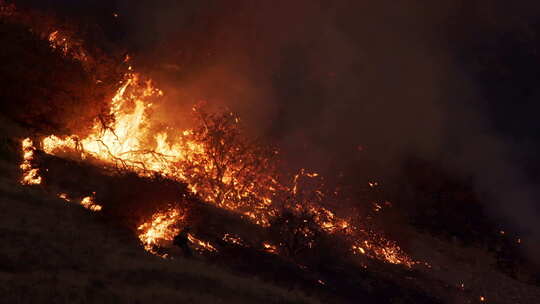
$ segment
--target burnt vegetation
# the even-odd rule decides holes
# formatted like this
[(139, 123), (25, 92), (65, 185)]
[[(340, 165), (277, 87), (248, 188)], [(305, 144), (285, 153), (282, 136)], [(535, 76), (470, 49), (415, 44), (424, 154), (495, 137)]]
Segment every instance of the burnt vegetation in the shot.
[[(3, 241), (0, 253), (0, 280), (4, 282), (0, 290), (13, 295), (6, 299), (14, 301), (97, 302), (126, 302), (158, 300), (165, 303), (181, 301), (207, 303), (218, 301), (280, 303), (307, 303), (320, 301), (327, 303), (438, 303), (478, 296), (472, 291), (456, 296), (457, 288), (442, 280), (435, 280), (424, 272), (386, 263), (368, 256), (356, 255), (351, 252), (352, 235), (343, 233), (349, 226), (324, 228), (320, 224), (329, 222), (330, 214), (314, 209), (314, 205), (329, 206), (347, 192), (321, 191), (322, 179), (310, 177), (308, 173), (282, 175), (291, 183), (278, 183), (274, 177), (278, 176), (277, 150), (256, 140), (248, 140), (241, 130), (239, 118), (230, 112), (209, 113), (197, 108), (195, 115), (200, 124), (184, 137), (204, 145), (207, 157), (196, 153), (175, 168), (189, 178), (189, 183), (145, 170), (145, 174), (131, 170), (138, 165), (119, 161), (114, 165), (70, 151), (54, 156), (37, 149), (32, 165), (40, 169), (44, 183), (27, 188), (15, 185), (20, 173), (16, 166), (20, 158), (19, 140), (28, 136), (86, 134), (97, 118), (105, 129), (111, 124), (107, 106), (121, 77), (122, 59), (101, 59), (98, 49), (67, 55), (61, 47), (51, 48), (51, 39), (10, 18), (0, 18), (0, 60), (5, 63), (0, 69), (3, 121), (0, 148), (3, 168), (8, 172), (1, 185), (3, 209), (0, 235), (15, 242), (8, 246)], [(489, 221), (466, 183), (427, 163), (414, 160), (403, 171), (403, 176), (384, 189), (388, 198), (396, 204), (393, 208), (356, 205), (364, 214), (349, 217), (366, 231), (382, 228), (376, 223), (395, 220), (402, 230), (419, 230), (449, 242), (460, 242), (459, 246), (481, 247), (495, 253), (500, 270), (524, 282), (537, 283), (538, 278), (524, 271), (516, 245), (498, 237), (498, 228)], [(216, 251), (198, 251), (193, 259), (185, 259), (168, 240), (154, 245), (153, 252), (174, 258), (166, 261), (146, 253), (137, 238), (138, 228), (158, 210), (166, 210), (172, 207), (185, 211), (184, 221), (193, 227), (193, 235), (212, 244)], [(90, 214), (58, 198), (58, 193), (68, 193), (75, 202), (91, 195), (103, 208), (99, 214)], [(366, 201), (380, 201), (380, 192), (367, 190), (360, 195)], [(28, 294), (25, 281), (42, 286)], [(262, 226), (255, 222), (261, 214), (271, 215)], [(82, 55), (89, 60), (84, 61), (69, 59)], [(73, 275), (82, 283), (69, 282)], [(272, 199), (267, 205), (260, 197)], [(239, 241), (231, 242), (224, 234)], [(212, 189), (207, 193), (196, 189)]]

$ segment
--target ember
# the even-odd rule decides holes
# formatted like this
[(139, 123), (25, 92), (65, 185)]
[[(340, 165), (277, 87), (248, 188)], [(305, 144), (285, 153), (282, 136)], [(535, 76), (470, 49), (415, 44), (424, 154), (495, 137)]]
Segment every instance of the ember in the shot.
[[(102, 206), (94, 202), (94, 196), (86, 196), (80, 200), (79, 205), (80, 205), (87, 209), (91, 211), (97, 212), (102, 210)], [(64, 200), (65, 201), (70, 203), (74, 201), (69, 197), (69, 195), (65, 193), (61, 193), (57, 195), (59, 198)], [(96, 193), (92, 194), (95, 195), (95, 194)]]

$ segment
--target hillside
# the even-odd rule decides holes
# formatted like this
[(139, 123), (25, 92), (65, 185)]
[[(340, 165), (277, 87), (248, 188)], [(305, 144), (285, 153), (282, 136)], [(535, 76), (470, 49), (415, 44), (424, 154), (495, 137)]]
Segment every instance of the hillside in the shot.
[(3, 138), (0, 185), (0, 239), (0, 294), (2, 303), (147, 303), (151, 302), (166, 303), (316, 303), (299, 293), (278, 288), (249, 277), (239, 277), (219, 268), (208, 265), (196, 260), (175, 259), (166, 261), (151, 255), (144, 251), (130, 232), (112, 227), (101, 218), (76, 205), (69, 205), (40, 189), (24, 188), (17, 183), (20, 175), (15, 159), (19, 157), (7, 149), (5, 131), (3, 127)]
[[(0, 119), (0, 270), (0, 302), (13, 303), (347, 303), (534, 303), (540, 296), (537, 271), (519, 258), (520, 240), (509, 231), (503, 238), (495, 221), (486, 217), (472, 191), (460, 180), (437, 170), (436, 164), (412, 162), (408, 171), (383, 187), (349, 185), (359, 196), (327, 196), (322, 177), (303, 169), (294, 178), (294, 186), (275, 181), (272, 168), (274, 158), (266, 158), (262, 145), (250, 150), (233, 113), (215, 115), (197, 112), (203, 124), (180, 133), (179, 140), (188, 139), (188, 150), (158, 130), (168, 130), (162, 122), (151, 121), (152, 103), (163, 93), (127, 66), (126, 59), (112, 57), (101, 62), (79, 48), (79, 40), (63, 40), (61, 34), (39, 33), (20, 24), (1, 21), (0, 26), (0, 60), (5, 63), (0, 70), (0, 97), (2, 101)], [(172, 246), (172, 238), (183, 227), (191, 227), (194, 258), (184, 258), (181, 250)], [(142, 238), (157, 216), (172, 206), (181, 211), (149, 241)], [(40, 183), (20, 185), (23, 158), (29, 167), (39, 170)], [(88, 154), (80, 143), (92, 131), (101, 136), (91, 138), (101, 154)], [(75, 203), (89, 197), (99, 204), (99, 212), (92, 212)], [(76, 135), (56, 140), (57, 148), (48, 150), (44, 141), (51, 135)], [(24, 137), (34, 141), (29, 158), (20, 151)], [(352, 213), (357, 206), (366, 208), (364, 218)], [(125, 149), (113, 152), (108, 148), (118, 142)], [(119, 133), (115, 128), (123, 123), (130, 127)], [(156, 149), (176, 147), (164, 154)], [(238, 185), (247, 192), (233, 192)], [(108, 131), (110, 142), (102, 142)], [(296, 181), (305, 177), (305, 186)]]

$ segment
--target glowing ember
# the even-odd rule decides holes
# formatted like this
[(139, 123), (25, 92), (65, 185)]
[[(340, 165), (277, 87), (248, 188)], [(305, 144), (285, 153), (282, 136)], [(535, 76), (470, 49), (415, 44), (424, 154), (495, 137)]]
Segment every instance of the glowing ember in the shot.
[(78, 41), (64, 33), (60, 32), (59, 30), (55, 30), (48, 35), (48, 39), (52, 48), (57, 49), (61, 51), (63, 55), (72, 57), (72, 58), (81, 62), (84, 62), (88, 60), (88, 57), (84, 50), (82, 46), (82, 42)]
[(224, 235), (223, 240), (228, 243), (236, 245), (245, 247), (246, 246), (241, 238), (235, 235), (233, 235), (228, 233)]
[(373, 233), (370, 237), (374, 239), (374, 241), (370, 241), (366, 240), (359, 242), (352, 246), (353, 253), (365, 255), (369, 257), (385, 261), (392, 264), (400, 264), (409, 267), (409, 268), (419, 263), (420, 262), (415, 261), (403, 252), (401, 248), (394, 242), (386, 239)]
[(65, 200), (67, 202), (71, 202), (71, 200), (67, 194), (65, 193), (62, 193), (58, 194), (58, 197), (61, 199)]
[(94, 198), (92, 196), (89, 196), (85, 197), (81, 200), (80, 205), (81, 205), (85, 208), (95, 212), (100, 211), (102, 210), (102, 206), (97, 204), (94, 202)]
[(188, 236), (188, 240), (193, 244), (196, 246), (196, 250), (200, 251), (217, 252), (217, 249), (207, 241), (206, 242), (199, 239), (194, 236), (193, 234), (189, 233)]
[(266, 242), (262, 244), (264, 245), (263, 246), (265, 251), (273, 254), (277, 254), (278, 251), (276, 246)]
[(33, 141), (29, 138), (25, 138), (22, 142), (23, 161), (20, 166), (22, 170), (22, 178), (21, 183), (24, 185), (36, 185), (41, 184), (42, 178), (39, 174), (39, 170), (33, 167), (32, 162), (34, 159), (34, 154), (36, 149), (34, 146)]
[[(94, 202), (94, 197), (92, 196), (89, 196), (82, 198), (79, 203), (79, 205), (80, 205), (87, 209), (91, 211), (97, 212), (102, 210), (102, 206)], [(65, 201), (70, 203), (74, 201), (65, 193), (61, 193), (57, 195), (59, 198), (64, 200)]]

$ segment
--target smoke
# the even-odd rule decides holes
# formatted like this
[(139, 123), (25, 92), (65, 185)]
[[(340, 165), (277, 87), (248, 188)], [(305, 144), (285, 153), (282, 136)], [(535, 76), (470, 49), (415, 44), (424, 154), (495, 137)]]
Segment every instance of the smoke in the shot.
[[(506, 218), (518, 230), (528, 233), (532, 243), (540, 238), (536, 205), (538, 194), (514, 158), (524, 148), (502, 136), (492, 124), (482, 85), (460, 59), (474, 40), (487, 33), (518, 31), (538, 10), (538, 4), (484, 1), (337, 1), (330, 3), (322, 1), (236, 1), (224, 3), (162, 2), (159, 7), (142, 6), (133, 24), (142, 53), (154, 67), (155, 77), (166, 84), (170, 99), (167, 107), (168, 119), (182, 120), (181, 109), (198, 100), (207, 100), (210, 104), (228, 107), (240, 113), (252, 132), (278, 142), (292, 166), (312, 168), (333, 175), (349, 168), (365, 170), (366, 175), (392, 175), (408, 155), (445, 162), (448, 168), (458, 174), (472, 177), (477, 191), (488, 203), (486, 207), (494, 216)], [(156, 69), (155, 58), (163, 59)]]
[[(496, 0), (460, 1), (318, 1), (310, 0), (284, 1), (135, 1), (117, 0), (106, 10), (93, 9), (96, 13), (110, 16), (111, 6), (119, 14), (109, 31), (117, 42), (136, 53), (137, 63), (149, 72), (167, 94), (166, 103), (158, 113), (163, 119), (182, 125), (192, 104), (203, 99), (213, 106), (225, 106), (239, 113), (252, 133), (278, 143), (291, 166), (313, 168), (331, 175), (344, 170), (365, 170), (366, 175), (381, 176), (394, 174), (404, 159), (411, 155), (444, 162), (450, 170), (465, 176), (472, 176), (478, 193), (485, 195), (488, 209), (496, 216), (503, 216), (517, 228), (532, 235), (531, 243), (540, 240), (536, 202), (538, 194), (517, 158), (525, 147), (500, 134), (489, 111), (484, 84), (475, 77), (461, 57), (475, 41), (487, 34), (514, 32), (527, 27), (539, 10), (539, 5), (531, 1), (522, 1), (518, 4)], [(77, 5), (82, 12), (93, 4), (81, 2)]]

